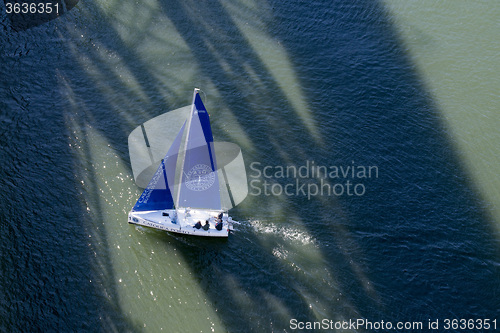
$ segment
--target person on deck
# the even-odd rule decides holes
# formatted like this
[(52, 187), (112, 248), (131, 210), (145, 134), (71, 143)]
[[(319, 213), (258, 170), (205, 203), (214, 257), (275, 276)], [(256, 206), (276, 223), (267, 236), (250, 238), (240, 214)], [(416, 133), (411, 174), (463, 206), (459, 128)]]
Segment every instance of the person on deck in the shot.
[(202, 221), (198, 221), (193, 227), (197, 229), (200, 229), (202, 227), (201, 222)]
[(206, 222), (204, 226), (203, 227), (204, 230), (209, 230), (210, 226), (208, 220), (206, 220)]
[(221, 230), (222, 230), (223, 225), (222, 221), (218, 221), (215, 227), (216, 229), (220, 231)]

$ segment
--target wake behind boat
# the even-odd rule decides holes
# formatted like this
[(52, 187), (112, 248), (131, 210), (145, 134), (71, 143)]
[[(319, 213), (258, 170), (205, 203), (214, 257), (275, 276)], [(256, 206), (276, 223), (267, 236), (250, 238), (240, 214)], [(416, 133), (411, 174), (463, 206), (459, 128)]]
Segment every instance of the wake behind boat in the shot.
[[(218, 171), (211, 128), (208, 113), (199, 95), (199, 89), (195, 89), (190, 115), (181, 128), (172, 144), (146, 188), (128, 215), (128, 223), (136, 224), (177, 233), (213, 237), (227, 237), (234, 223), (232, 219), (222, 207)], [(176, 175), (177, 164), (180, 164), (180, 172)], [(177, 194), (175, 202), (172, 195)]]

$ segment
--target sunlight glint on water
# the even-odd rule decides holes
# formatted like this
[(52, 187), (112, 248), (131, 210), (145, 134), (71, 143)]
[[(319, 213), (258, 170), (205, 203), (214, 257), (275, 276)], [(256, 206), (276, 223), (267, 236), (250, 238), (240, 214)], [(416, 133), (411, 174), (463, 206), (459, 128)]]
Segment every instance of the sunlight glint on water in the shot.
[[(89, 238), (97, 258), (108, 256), (112, 267), (106, 267), (103, 261), (96, 259), (95, 264), (96, 274), (101, 276), (101, 284), (111, 303), (117, 304), (133, 323), (150, 331), (183, 331), (182, 323), (189, 322), (192, 329), (202, 331), (208, 327), (219, 328), (223, 327), (214, 308), (209, 305), (203, 291), (191, 274), (189, 266), (170, 242), (160, 241), (153, 235), (162, 233), (144, 228), (131, 226), (126, 223), (127, 211), (123, 209), (125, 202), (132, 203), (139, 194), (133, 179), (105, 138), (89, 126), (84, 129), (73, 127), (74, 138), (83, 151), (89, 151), (88, 156), (80, 155), (82, 164), (91, 163), (94, 174), (82, 173), (76, 177), (83, 179), (84, 197), (90, 208), (89, 215), (92, 219), (88, 222), (90, 233)], [(179, 319), (166, 326), (165, 316)], [(181, 310), (186, 307), (192, 309), (196, 316)], [(116, 289), (116, 294), (110, 293), (107, 288)]]

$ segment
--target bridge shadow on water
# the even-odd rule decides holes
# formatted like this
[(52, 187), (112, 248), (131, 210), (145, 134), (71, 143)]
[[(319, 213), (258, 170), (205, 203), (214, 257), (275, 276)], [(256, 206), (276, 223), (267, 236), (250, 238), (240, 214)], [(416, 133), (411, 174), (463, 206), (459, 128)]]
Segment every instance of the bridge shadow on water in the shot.
[[(498, 307), (498, 244), (494, 222), (488, 215), (481, 198), (448, 136), (438, 110), (398, 37), (383, 4), (370, 1), (341, 1), (327, 5), (317, 3), (272, 1), (265, 5), (269, 14), (255, 30), (267, 28), (266, 34), (286, 52), (296, 78), (304, 97), (308, 110), (297, 110), (284, 85), (243, 33), (223, 2), (160, 1), (158, 10), (166, 15), (193, 55), (201, 80), (196, 82), (171, 81), (185, 88), (208, 82), (216, 84), (220, 101), (229, 109), (252, 147), (243, 150), (248, 171), (252, 160), (269, 166), (304, 165), (309, 161), (326, 166), (377, 166), (378, 177), (351, 180), (365, 185), (366, 193), (360, 196), (314, 196), (309, 200), (304, 196), (250, 196), (231, 213), (247, 223), (227, 240), (211, 240), (157, 233), (145, 235), (159, 241), (174, 242), (226, 329), (231, 332), (290, 331), (290, 319), (301, 321), (367, 319), (374, 321), (423, 321), (448, 318), (494, 318)], [(61, 80), (74, 90), (76, 113), (58, 115), (62, 133), (65, 116), (78, 128), (93, 127), (115, 151), (124, 164), (128, 166), (127, 137), (133, 128), (169, 108), (176, 109), (176, 89), (150, 77), (148, 67), (120, 37), (101, 10), (90, 3), (85, 3), (86, 12), (99, 16), (100, 29), (107, 29), (107, 39), (95, 33), (87, 48), (89, 54), (79, 54), (81, 68), (62, 69)], [(120, 305), (110, 251), (100, 252), (99, 266), (106, 271), (97, 273), (97, 297), (84, 307), (92, 321), (102, 321), (104, 330), (141, 331), (140, 325), (129, 320)], [(140, 85), (142, 93), (135, 95), (133, 90), (113, 91), (106, 82), (121, 82), (113, 68), (101, 60), (91, 43), (113, 51)], [(78, 221), (80, 228), (96, 228), (90, 232), (99, 240), (101, 249), (109, 247), (105, 228), (97, 228), (107, 212), (98, 202), (92, 202), (93, 224)], [(76, 78), (85, 76), (85, 63), (103, 78), (99, 86), (83, 88)], [(283, 236), (282, 229), (298, 230), (312, 239), (312, 244), (295, 244)], [(92, 170), (91, 153), (85, 146), (82, 153), (84, 164), (76, 167), (82, 173)], [(69, 311), (64, 323), (57, 327), (76, 328), (69, 322), (83, 320), (77, 311)], [(90, 249), (81, 252), (89, 257), (85, 266), (77, 268), (83, 274), (95, 264), (94, 252)], [(231, 141), (218, 121), (213, 127), (217, 139)], [(100, 186), (90, 185), (85, 196), (92, 199), (100, 196)], [(316, 134), (301, 119), (301, 112), (310, 113)], [(68, 282), (51, 281), (55, 290), (68, 289)], [(100, 182), (90, 171), (86, 179), (91, 185)], [(276, 233), (262, 233), (256, 225), (270, 228)], [(108, 132), (103, 124), (112, 122), (117, 128)], [(81, 298), (91, 286), (74, 291)], [(95, 97), (91, 102), (80, 97), (86, 92)], [(240, 12), (256, 10), (238, 3)], [(285, 185), (288, 179), (274, 179), (277, 184)], [(80, 220), (89, 217), (85, 211), (79, 215)], [(78, 246), (83, 248), (87, 242), (85, 238)], [(80, 193), (71, 193), (78, 201)]]
[[(163, 9), (193, 53), (203, 75), (219, 85), (222, 98), (232, 111), (256, 149), (245, 161), (258, 161), (265, 165), (304, 165), (308, 160), (320, 165), (357, 165), (377, 167), (379, 177), (359, 180), (367, 188), (363, 196), (316, 197), (310, 200), (300, 196), (285, 198), (252, 198), (234, 211), (238, 215), (270, 222), (266, 212), (273, 216), (271, 207), (278, 206), (296, 221), (318, 242), (326, 277), (333, 283), (312, 283), (291, 272), (285, 263), (271, 253), (277, 243), (266, 244), (258, 233), (246, 232), (240, 240), (238, 233), (225, 244), (213, 245), (209, 242), (194, 240), (184, 247), (183, 253), (206, 286), (206, 291), (230, 331), (264, 331), (288, 329), (290, 318), (306, 321), (366, 318), (373, 321), (422, 321), (426, 326), (429, 319), (460, 318), (494, 318), (499, 303), (494, 295), (498, 290), (498, 244), (494, 222), (489, 218), (478, 191), (470, 179), (462, 161), (458, 158), (436, 105), (427, 91), (398, 36), (383, 5), (376, 2), (366, 1), (353, 4), (344, 0), (328, 6), (316, 4), (269, 2), (272, 17), (268, 26), (273, 39), (280, 42), (288, 53), (321, 137), (320, 144), (298, 119), (293, 106), (258, 54), (241, 33), (223, 5), (191, 3), (164, 3)], [(255, 83), (249, 75), (249, 68), (268, 79)], [(267, 96), (265, 105), (255, 105), (251, 96)], [(232, 40), (229, 44), (218, 45), (221, 31)], [(264, 121), (262, 112), (280, 109)], [(277, 224), (284, 225), (291, 222), (282, 216)], [(219, 293), (221, 283), (227, 293)], [(209, 51), (214, 44), (217, 52)]]

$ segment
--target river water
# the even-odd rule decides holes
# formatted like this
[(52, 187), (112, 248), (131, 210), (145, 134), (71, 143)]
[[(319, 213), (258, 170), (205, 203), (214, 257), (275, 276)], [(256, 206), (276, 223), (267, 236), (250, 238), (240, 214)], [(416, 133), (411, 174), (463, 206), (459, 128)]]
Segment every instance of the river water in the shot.
[[(265, 332), (291, 332), (306, 322), (367, 320), (376, 326), (345, 327), (339, 331), (373, 332), (381, 322), (423, 323), (412, 331), (429, 331), (429, 321), (438, 321), (439, 331), (446, 331), (446, 319), (497, 319), (499, 307), (500, 139), (499, 97), (500, 44), (498, 39), (500, 7), (496, 1), (384, 1), (200, 1), (83, 1), (57, 19), (17, 32), (1, 5), (0, 60), (0, 331)], [(127, 224), (127, 214), (141, 193), (133, 179), (127, 144), (128, 134), (146, 120), (189, 104), (194, 86), (203, 89), (215, 139), (240, 145), (247, 170), (249, 196), (230, 213), (241, 223), (226, 241), (176, 235)]]

